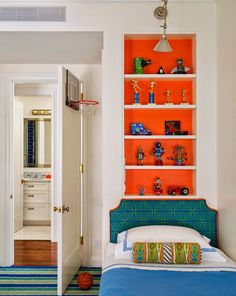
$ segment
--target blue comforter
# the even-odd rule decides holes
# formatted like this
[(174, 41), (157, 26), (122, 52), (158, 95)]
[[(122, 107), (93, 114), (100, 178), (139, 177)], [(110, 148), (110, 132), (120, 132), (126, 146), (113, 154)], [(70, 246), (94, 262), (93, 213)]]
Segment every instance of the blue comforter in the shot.
[(190, 272), (159, 270), (144, 270), (124, 268), (116, 268), (118, 269), (107, 270), (102, 276), (99, 296), (104, 296), (236, 296), (236, 272), (221, 271)]

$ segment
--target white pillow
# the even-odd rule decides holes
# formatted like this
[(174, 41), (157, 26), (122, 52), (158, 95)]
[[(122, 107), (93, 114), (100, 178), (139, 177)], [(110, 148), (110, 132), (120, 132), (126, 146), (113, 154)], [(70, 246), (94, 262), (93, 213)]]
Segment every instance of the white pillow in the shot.
[(134, 242), (196, 242), (200, 244), (201, 248), (211, 248), (211, 247), (201, 234), (195, 230), (190, 228), (178, 226), (160, 225), (154, 225), (150, 226), (144, 226), (133, 228), (118, 234), (117, 239), (117, 244), (115, 247), (115, 258), (130, 258), (132, 254), (132, 248)]

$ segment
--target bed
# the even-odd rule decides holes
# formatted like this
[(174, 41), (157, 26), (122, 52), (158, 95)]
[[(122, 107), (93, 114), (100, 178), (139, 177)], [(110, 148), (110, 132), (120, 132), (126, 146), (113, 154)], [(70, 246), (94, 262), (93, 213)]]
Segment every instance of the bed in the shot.
[[(190, 296), (200, 296), (204, 295), (211, 296), (236, 296), (236, 264), (217, 248), (218, 239), (217, 236), (217, 212), (208, 207), (204, 199), (194, 200), (122, 200), (119, 207), (110, 212), (110, 243), (108, 246), (104, 262), (103, 271), (99, 296), (168, 296), (173, 295)], [(202, 261), (200, 265), (177, 264), (179, 265), (171, 264), (133, 263), (130, 254), (121, 258), (116, 256), (119, 244), (124, 245), (124, 242), (117, 241), (118, 234), (131, 232), (134, 229), (141, 226), (151, 227), (157, 225), (166, 225), (170, 228), (174, 225), (178, 227), (186, 227), (200, 233), (204, 241), (209, 238), (211, 246), (202, 248)], [(132, 251), (127, 249), (127, 254)], [(208, 241), (205, 246), (209, 246)]]

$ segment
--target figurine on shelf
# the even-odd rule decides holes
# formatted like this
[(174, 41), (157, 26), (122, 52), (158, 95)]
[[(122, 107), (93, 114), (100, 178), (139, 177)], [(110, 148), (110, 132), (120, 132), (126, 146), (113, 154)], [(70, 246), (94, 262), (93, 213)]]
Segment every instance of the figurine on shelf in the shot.
[(131, 123), (130, 125), (130, 129), (131, 135), (152, 135), (152, 133), (149, 129), (145, 128), (143, 123), (138, 123), (138, 122), (136, 123)]
[(157, 178), (156, 179), (153, 186), (154, 193), (157, 195), (161, 195), (163, 191), (162, 186), (162, 184), (160, 179), (159, 177)]
[(149, 104), (155, 104), (154, 97), (154, 89), (155, 83), (153, 80), (151, 83), (150, 81), (149, 88)]
[(191, 69), (189, 68), (184, 66), (183, 64), (183, 60), (182, 58), (178, 58), (176, 61), (177, 66), (172, 69), (171, 73), (174, 74), (187, 74), (187, 72)]
[(140, 145), (138, 148), (138, 149), (136, 157), (137, 157), (137, 165), (143, 165), (145, 154), (142, 149)]
[(166, 90), (166, 103), (164, 104), (167, 104), (172, 105), (173, 103), (171, 101), (171, 92), (168, 88), (168, 90)]
[(144, 186), (139, 186), (138, 189), (139, 196), (140, 195), (142, 196), (145, 195), (145, 190)]
[(142, 89), (138, 86), (138, 84), (137, 80), (132, 80), (131, 83), (133, 87), (134, 91), (134, 103), (132, 104), (140, 104), (140, 98), (139, 93)]
[(175, 161), (175, 165), (178, 166), (183, 166), (184, 164), (184, 160), (185, 162), (188, 158), (187, 157), (187, 152), (186, 152), (184, 147), (180, 145), (176, 145), (174, 148), (173, 154), (174, 152), (174, 157), (170, 157), (167, 159), (173, 160)]
[(165, 152), (163, 147), (161, 147), (161, 143), (160, 142), (156, 142), (155, 146), (153, 150), (153, 154), (155, 154), (156, 160), (156, 165), (159, 166), (163, 166), (163, 163), (162, 156)]
[(181, 123), (179, 120), (172, 120), (170, 121), (165, 121), (165, 135), (188, 135), (188, 131), (184, 130), (186, 131), (181, 131), (180, 127)]
[(158, 71), (157, 74), (165, 74), (165, 72), (162, 66), (161, 66)]
[(187, 102), (186, 93), (187, 93), (186, 89), (183, 89), (181, 93), (182, 93), (182, 103), (181, 104), (185, 105), (190, 103)]
[(146, 60), (142, 57), (136, 57), (134, 60), (134, 73), (137, 74), (144, 74), (144, 67), (149, 65), (150, 63), (151, 65), (151, 60), (149, 59)]

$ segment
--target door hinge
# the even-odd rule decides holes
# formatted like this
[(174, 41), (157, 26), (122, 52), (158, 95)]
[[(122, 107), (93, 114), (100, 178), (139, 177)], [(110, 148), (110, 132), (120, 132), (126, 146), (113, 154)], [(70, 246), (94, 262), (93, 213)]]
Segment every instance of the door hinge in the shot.
[(80, 172), (83, 173), (84, 171), (84, 165), (82, 164), (80, 164)]
[(82, 235), (81, 237), (80, 235), (80, 244), (83, 245), (84, 240)]

